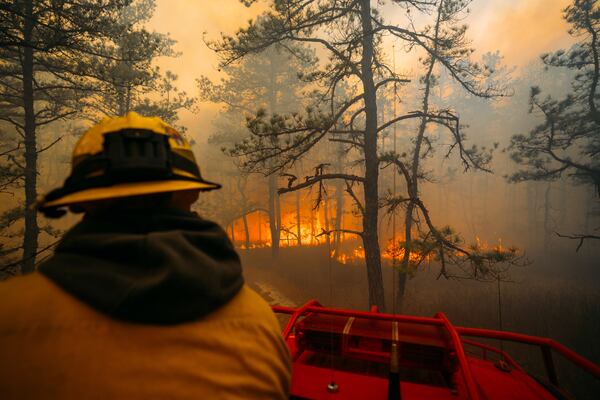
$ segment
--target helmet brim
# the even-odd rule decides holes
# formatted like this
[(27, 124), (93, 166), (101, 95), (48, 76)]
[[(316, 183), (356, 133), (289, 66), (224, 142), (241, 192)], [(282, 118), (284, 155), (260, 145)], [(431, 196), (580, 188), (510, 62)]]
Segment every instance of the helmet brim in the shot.
[(75, 205), (103, 200), (128, 197), (189, 190), (209, 191), (210, 190), (219, 189), (222, 185), (206, 181), (178, 180), (167, 180), (163, 181), (137, 182), (115, 184), (111, 186), (91, 188), (71, 193), (59, 198), (48, 201), (43, 200), (38, 203), (38, 209), (44, 209)]

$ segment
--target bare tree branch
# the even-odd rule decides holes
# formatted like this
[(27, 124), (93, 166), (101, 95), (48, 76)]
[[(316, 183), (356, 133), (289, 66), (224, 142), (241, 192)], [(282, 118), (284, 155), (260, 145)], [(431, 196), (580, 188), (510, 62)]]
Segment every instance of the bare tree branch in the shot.
[(280, 188), (278, 191), (279, 194), (282, 194), (298, 190), (309, 187), (317, 183), (321, 182), (325, 180), (338, 179), (342, 179), (346, 181), (364, 182), (366, 178), (358, 176), (348, 174), (336, 173), (330, 174), (323, 174), (306, 178), (306, 181), (297, 185), (287, 188)]
[(579, 242), (576, 248), (576, 252), (578, 252), (582, 246), (585, 240), (600, 240), (600, 236), (596, 235), (582, 234), (567, 235), (558, 233), (559, 232), (554, 232), (558, 237), (571, 239), (576, 240), (580, 241)]

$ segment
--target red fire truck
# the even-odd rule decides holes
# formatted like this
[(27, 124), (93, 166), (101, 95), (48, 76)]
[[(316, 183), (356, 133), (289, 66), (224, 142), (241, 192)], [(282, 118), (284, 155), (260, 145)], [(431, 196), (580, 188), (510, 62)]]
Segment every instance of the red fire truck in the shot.
[[(491, 399), (570, 399), (570, 395), (561, 388), (552, 353), (557, 353), (577, 366), (582, 371), (600, 380), (600, 367), (552, 339), (507, 332), (454, 326), (442, 312), (431, 318), (379, 313), (375, 307), (369, 312), (327, 308), (313, 300), (298, 308), (272, 306), (276, 313), (290, 315), (282, 333), (292, 354), (293, 364), (291, 395), (293, 399), (449, 399)], [(546, 372), (546, 379), (533, 378), (507, 352), (482, 342), (490, 339), (527, 344), (540, 348)]]

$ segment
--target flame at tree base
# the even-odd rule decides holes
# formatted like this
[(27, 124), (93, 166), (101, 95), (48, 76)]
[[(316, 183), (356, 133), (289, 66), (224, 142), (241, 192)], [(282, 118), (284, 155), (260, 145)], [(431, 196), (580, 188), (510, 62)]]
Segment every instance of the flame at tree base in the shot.
[[(307, 223), (302, 223), (298, 226), (293, 214), (286, 214), (282, 220), (279, 243), (280, 248), (324, 247), (332, 260), (344, 265), (364, 265), (366, 257), (362, 241), (352, 234), (340, 232), (329, 232), (325, 227), (331, 226), (330, 221), (319, 217), (310, 219)], [(455, 244), (454, 248), (450, 247), (441, 250), (439, 242), (430, 234), (415, 234), (411, 241), (408, 263), (410, 270), (416, 270), (426, 261), (441, 261), (440, 252), (445, 251), (446, 262), (462, 263), (466, 261), (501, 263), (520, 258), (515, 248), (507, 248), (502, 245), (502, 240), (498, 238), (498, 244), (493, 246), (481, 241), (479, 237), (475, 237), (474, 243), (463, 248), (470, 252), (471, 259), (463, 252), (456, 250), (466, 244), (448, 227), (444, 227), (438, 231), (450, 243)], [(248, 229), (248, 238), (240, 222), (230, 225), (229, 235), (238, 249), (249, 250), (272, 247), (271, 238), (268, 220), (256, 213), (247, 217)], [(386, 241), (380, 254), (382, 265), (399, 267), (405, 264), (406, 242), (403, 236), (398, 235)]]

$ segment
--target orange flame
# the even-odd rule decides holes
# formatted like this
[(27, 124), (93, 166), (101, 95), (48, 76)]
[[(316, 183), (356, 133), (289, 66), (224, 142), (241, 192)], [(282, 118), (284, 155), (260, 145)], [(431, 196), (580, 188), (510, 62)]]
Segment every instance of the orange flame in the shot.
[[(335, 212), (331, 210), (326, 216), (324, 211), (316, 211), (306, 205), (304, 209), (300, 210), (303, 218), (298, 218), (297, 210), (290, 212), (282, 212), (279, 246), (283, 248), (301, 246), (321, 246), (329, 244), (330, 248), (330, 257), (341, 264), (363, 264), (365, 259), (365, 251), (359, 239), (354, 235), (343, 233), (336, 234), (331, 232), (327, 234), (333, 224)], [(272, 247), (269, 219), (264, 213), (256, 212), (246, 216), (248, 238), (242, 219), (236, 220), (228, 229), (229, 236), (239, 249), (249, 249), (268, 248)], [(399, 265), (403, 262), (405, 251), (403, 246), (404, 240), (403, 236), (398, 235), (387, 241), (387, 245), (381, 251), (382, 262), (389, 265)], [(490, 249), (501, 252), (506, 250), (502, 245), (502, 241), (498, 238), (498, 245), (492, 246), (482, 242), (479, 237), (475, 237), (475, 245), (479, 251)], [(417, 250), (412, 250), (409, 257), (410, 263), (414, 265), (429, 260), (434, 256), (430, 254), (420, 254)], [(360, 226), (359, 218), (344, 214), (343, 226)]]

